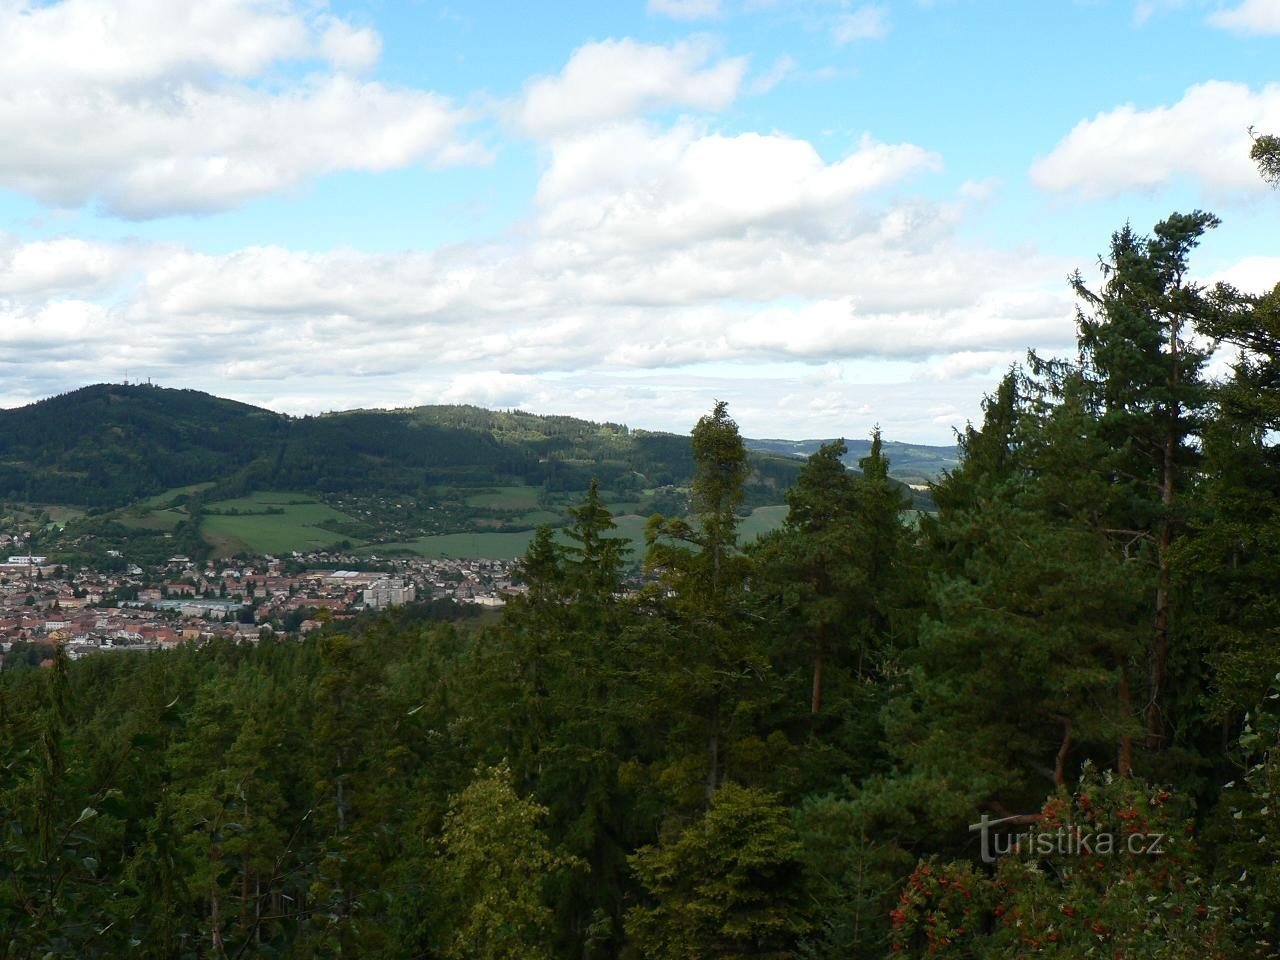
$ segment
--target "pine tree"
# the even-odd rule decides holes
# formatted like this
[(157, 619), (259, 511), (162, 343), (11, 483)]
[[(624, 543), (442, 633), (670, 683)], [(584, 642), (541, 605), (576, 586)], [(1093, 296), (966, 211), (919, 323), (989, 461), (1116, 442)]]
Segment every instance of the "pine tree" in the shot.
[(774, 566), (778, 588), (791, 587), (786, 603), (801, 614), (801, 629), (808, 634), (811, 669), (809, 712), (816, 716), (823, 709), (824, 673), (833, 650), (846, 661), (854, 641), (850, 634), (852, 603), (867, 590), (865, 566), (860, 561), (854, 480), (841, 459), (848, 449), (842, 440), (824, 444), (808, 461), (786, 496), (789, 511), (784, 529), (772, 553), (776, 559)]
[(477, 771), (474, 781), (451, 801), (442, 832), (441, 890), (447, 907), (443, 912), (442, 955), (449, 960), (537, 960), (552, 957), (553, 914), (543, 892), (552, 874), (578, 865), (574, 860), (554, 853), (539, 825), (548, 811), (516, 794), (509, 768), (501, 765)]
[(1096, 438), (1116, 453), (1106, 461), (1123, 496), (1113, 496), (1108, 529), (1119, 538), (1140, 536), (1147, 542), (1154, 570), (1155, 596), (1146, 696), (1146, 747), (1154, 752), (1168, 745), (1174, 698), (1168, 688), (1171, 638), (1177, 601), (1173, 566), (1176, 542), (1184, 533), (1188, 481), (1199, 460), (1197, 441), (1208, 409), (1209, 390), (1202, 373), (1211, 349), (1202, 338), (1231, 296), (1222, 288), (1210, 291), (1187, 278), (1189, 256), (1204, 233), (1221, 223), (1215, 216), (1199, 211), (1190, 214), (1175, 214), (1155, 226), (1152, 236), (1140, 236), (1127, 226), (1112, 236), (1109, 259), (1102, 262), (1104, 284), (1095, 293), (1077, 272), (1071, 284), (1086, 306), (1078, 312), (1080, 369), (1096, 424)]
[(672, 720), (670, 747), (674, 748), (664, 779), (689, 803), (695, 778), (701, 779), (703, 802), (708, 802), (726, 777), (727, 755), (754, 733), (753, 724), (767, 696), (770, 668), (765, 647), (745, 616), (744, 591), (750, 561), (737, 548), (738, 511), (748, 470), (745, 446), (725, 403), (717, 401), (711, 414), (701, 418), (691, 434), (695, 469), (690, 498), (692, 521), (653, 516), (648, 524), (646, 569), (658, 575), (659, 584), (648, 592), (655, 619), (652, 647), (657, 656), (649, 674), (659, 685), (657, 696), (669, 704)]
[(627, 912), (627, 930), (645, 960), (737, 960), (750, 957), (762, 960), (781, 960), (795, 956), (798, 939), (811, 928), (802, 903), (800, 844), (785, 808), (774, 795), (728, 782), (718, 790), (703, 817), (663, 843), (639, 850), (631, 859), (651, 901)]

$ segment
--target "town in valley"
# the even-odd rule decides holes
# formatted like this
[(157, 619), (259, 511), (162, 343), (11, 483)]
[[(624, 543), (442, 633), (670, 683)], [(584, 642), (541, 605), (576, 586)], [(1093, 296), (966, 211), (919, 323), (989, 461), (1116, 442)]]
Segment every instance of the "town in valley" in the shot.
[(333, 621), (347, 620), (362, 612), (437, 601), (459, 605), (459, 615), (501, 606), (526, 589), (517, 579), (514, 559), (400, 559), (384, 562), (326, 551), (199, 562), (178, 554), (163, 564), (143, 566), (126, 561), (123, 571), (73, 570), (39, 555), (5, 552), (22, 541), (10, 534), (0, 534), (0, 664), (11, 667), (15, 657), (37, 664), (50, 663), (56, 646), (62, 643), (72, 660), (99, 652), (156, 650), (221, 638), (253, 643), (265, 637), (300, 636)]

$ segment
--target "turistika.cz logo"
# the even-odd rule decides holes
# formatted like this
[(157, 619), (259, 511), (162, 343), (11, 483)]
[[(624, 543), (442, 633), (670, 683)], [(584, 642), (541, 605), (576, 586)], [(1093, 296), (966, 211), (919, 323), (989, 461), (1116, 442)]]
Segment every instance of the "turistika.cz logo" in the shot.
[(1014, 816), (994, 819), (983, 813), (979, 822), (969, 825), (970, 832), (979, 832), (981, 836), (981, 857), (985, 863), (994, 863), (1000, 856), (1017, 855), (1031, 857), (1066, 856), (1107, 856), (1111, 855), (1160, 856), (1166, 854), (1167, 834), (1136, 832), (1121, 834), (1106, 830), (1088, 830), (1078, 825), (1064, 824), (1052, 830), (1030, 828), (1020, 833), (999, 829), (1011, 825), (1039, 821), (1036, 815)]

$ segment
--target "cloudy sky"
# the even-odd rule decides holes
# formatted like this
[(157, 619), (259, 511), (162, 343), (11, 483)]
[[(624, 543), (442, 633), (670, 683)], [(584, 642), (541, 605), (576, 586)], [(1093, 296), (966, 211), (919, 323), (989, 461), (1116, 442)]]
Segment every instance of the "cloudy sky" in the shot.
[(149, 378), (296, 413), (451, 401), (561, 413), (683, 431), (720, 397), (750, 436), (862, 436), (877, 421), (893, 439), (944, 443), (1027, 347), (1062, 352), (1072, 343), (1071, 269), (1089, 267), (1126, 219), (1145, 231), (1170, 211), (1208, 207), (1225, 221), (1195, 256), (1196, 273), (1260, 290), (1280, 281), (1280, 192), (1265, 189), (1247, 158), (1249, 126), (1280, 132), (1280, 0), (582, 0), (363, 0), (0, 0), (0, 406), (11, 406), (96, 381)]

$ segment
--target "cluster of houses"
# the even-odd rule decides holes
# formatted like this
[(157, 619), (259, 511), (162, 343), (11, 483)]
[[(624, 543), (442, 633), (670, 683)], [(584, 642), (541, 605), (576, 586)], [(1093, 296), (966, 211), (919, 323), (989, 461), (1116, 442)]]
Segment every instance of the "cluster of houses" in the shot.
[[(121, 572), (65, 569), (42, 556), (13, 554), (0, 564), (0, 657), (11, 653), (17, 643), (22, 656), (33, 657), (31, 645), (51, 648), (60, 642), (73, 658), (104, 651), (153, 650), (223, 637), (256, 641), (268, 630), (275, 634), (306, 633), (324, 620), (421, 601), (446, 599), (496, 608), (524, 589), (514, 577), (515, 560), (416, 559), (381, 562), (379, 570), (360, 570), (358, 558), (320, 553), (284, 557), (265, 556), (250, 562), (229, 560), (199, 564), (184, 556), (171, 557), (167, 563), (147, 569), (128, 563)], [(349, 569), (330, 569), (348, 562)]]

